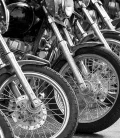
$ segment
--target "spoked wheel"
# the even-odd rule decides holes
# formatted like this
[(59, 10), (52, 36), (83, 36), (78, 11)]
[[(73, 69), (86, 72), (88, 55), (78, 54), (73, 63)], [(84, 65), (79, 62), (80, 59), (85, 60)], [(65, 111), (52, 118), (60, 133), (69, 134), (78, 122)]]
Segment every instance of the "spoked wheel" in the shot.
[(6, 117), (2, 111), (0, 111), (0, 138), (14, 138), (14, 134), (11, 128), (11, 126), (9, 121)]
[(106, 39), (112, 51), (120, 58), (120, 40), (118, 41), (119, 40), (110, 39)]
[[(79, 69), (79, 70), (83, 76), (84, 79), (89, 90), (88, 92), (84, 93), (79, 90), (78, 84), (71, 70), (69, 65), (67, 63), (59, 70), (60, 74), (64, 76), (68, 81), (71, 85), (75, 92), (77, 96), (79, 104), (79, 123), (77, 128), (76, 133), (92, 133), (100, 131), (110, 126), (119, 119), (120, 113), (120, 102), (119, 104), (120, 96), (120, 63), (117, 56), (111, 52), (101, 47), (95, 47), (91, 48), (82, 48), (76, 52), (76, 56), (74, 58)], [(87, 70), (87, 73), (85, 73), (85, 70), (81, 63), (85, 63), (84, 64)], [(107, 98), (107, 103), (106, 101)]]
[[(108, 39), (107, 37), (106, 39), (112, 51), (120, 58), (120, 38), (119, 37), (115, 37), (115, 39), (111, 37), (110, 39), (108, 35)], [(105, 99), (105, 102), (109, 104), (111, 103), (107, 100), (109, 99)], [(112, 96), (112, 93), (111, 94)], [(114, 95), (114, 94), (113, 93), (113, 95)], [(112, 99), (111, 98), (111, 100), (112, 100)]]
[(120, 36), (118, 34), (114, 34), (113, 32), (113, 34), (109, 33), (110, 34), (106, 33), (108, 34), (103, 34), (105, 38), (112, 50), (116, 55), (120, 57)]
[[(0, 90), (0, 107), (1, 109), (5, 114), (10, 122), (16, 136), (16, 137), (21, 138), (59, 138), (64, 137), (62, 138), (70, 137), (72, 136), (75, 130), (77, 124), (78, 108), (77, 101), (75, 95), (72, 90), (70, 86), (59, 74), (52, 70), (46, 67), (46, 68), (41, 67), (32, 65), (33, 66), (27, 66), (23, 67), (23, 70), (26, 77), (37, 97), (40, 102), (41, 103), (39, 107), (35, 108), (33, 108), (28, 98), (25, 94), (24, 90), (20, 82), (15, 75), (10, 76), (9, 74), (5, 74), (0, 77), (0, 81), (1, 85)], [(62, 108), (63, 112), (57, 112), (55, 111), (59, 109), (56, 101), (55, 100), (55, 96), (52, 97), (48, 96), (52, 94), (53, 93), (57, 93), (62, 103)], [(13, 91), (14, 87), (12, 89), (11, 85), (14, 81), (15, 86), (19, 91), (21, 95), (22, 96), (16, 97), (16, 95)], [(61, 122), (56, 121), (56, 116), (62, 120)], [(57, 107), (56, 108), (52, 108), (52, 104), (53, 105), (55, 105), (53, 107)]]

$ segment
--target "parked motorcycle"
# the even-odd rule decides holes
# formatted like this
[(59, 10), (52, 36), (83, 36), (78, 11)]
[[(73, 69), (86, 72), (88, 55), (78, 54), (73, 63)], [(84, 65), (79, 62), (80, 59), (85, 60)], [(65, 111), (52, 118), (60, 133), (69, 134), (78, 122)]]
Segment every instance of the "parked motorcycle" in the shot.
[[(110, 18), (110, 17), (107, 12), (103, 6), (103, 2), (102, 4), (101, 0), (87, 0), (87, 4), (89, 5), (85, 6), (88, 8), (88, 11), (91, 16), (93, 19), (94, 20), (97, 22), (100, 28), (100, 29), (104, 29), (108, 28), (113, 31), (118, 28), (117, 25), (120, 21), (120, 19), (118, 18), (114, 20)], [(88, 15), (89, 17), (88, 13), (86, 13), (87, 12), (83, 10), (84, 14), (85, 13), (85, 17), (86, 15), (88, 19), (89, 18)], [(89, 28), (91, 23), (91, 20), (89, 25), (88, 23), (86, 28)], [(107, 2), (108, 4), (110, 3), (108, 2)]]
[[(0, 125), (3, 126), (4, 124), (3, 132), (5, 132), (6, 138), (8, 137), (7, 135), (9, 134), (9, 137), (12, 137), (12, 132), (9, 127), (12, 127), (15, 137), (20, 138), (35, 137), (42, 138), (40, 137), (51, 138), (66, 138), (66, 137), (70, 138), (73, 134), (77, 125), (78, 111), (78, 106), (76, 97), (71, 87), (67, 81), (61, 76), (56, 72), (48, 67), (47, 67), (49, 62), (43, 59), (36, 59), (34, 55), (34, 59), (17, 61), (14, 55), (10, 50), (4, 39), (0, 33), (0, 55), (1, 59), (0, 72), (0, 108), (6, 116), (9, 121), (11, 126), (6, 125), (6, 121), (4, 115), (0, 120)], [(2, 34), (9, 28), (9, 12), (5, 5), (4, 0), (0, 0), (0, 14), (1, 12), (0, 21), (0, 28)], [(62, 106), (62, 112), (60, 112), (58, 103), (55, 99), (55, 95), (59, 96)], [(61, 122), (56, 121), (60, 118)]]
[[(71, 23), (73, 27), (73, 29), (72, 29), (78, 41), (77, 43), (79, 43), (87, 41), (98, 41), (98, 39), (99, 38), (100, 41), (103, 42), (104, 46), (107, 48), (109, 48), (108, 44), (110, 44), (110, 47), (114, 53), (116, 53), (119, 57), (120, 44), (119, 40), (120, 38), (117, 32), (115, 31), (104, 30), (106, 31), (103, 31), (107, 33), (103, 34), (106, 36), (106, 40), (103, 36), (97, 24), (93, 19), (90, 14), (88, 9), (87, 8), (90, 4), (90, 0), (85, 0), (87, 1), (75, 1), (75, 11), (71, 20)], [(90, 32), (91, 33), (87, 33), (83, 28), (81, 24), (82, 24), (81, 22), (85, 23), (84, 22), (84, 17), (80, 14), (78, 13), (83, 12), (84, 15), (86, 15), (86, 17), (88, 20), (87, 22), (91, 24), (92, 29), (94, 30), (95, 34)], [(106, 99), (104, 99), (104, 103), (105, 102), (110, 104), (110, 101)], [(118, 38), (117, 40), (113, 38)], [(96, 34), (98, 37), (98, 38), (97, 39)], [(96, 1), (91, 1), (94, 2)], [(94, 4), (93, 2), (92, 4)], [(79, 8), (78, 6), (79, 4)], [(90, 31), (92, 31), (91, 29)], [(107, 47), (106, 45), (107, 43)], [(97, 4), (97, 1), (96, 2)], [(112, 33), (109, 33), (110, 32)]]
[[(63, 16), (62, 7), (50, 0), (44, 1), (39, 2), (39, 1), (20, 2), (12, 3), (8, 6), (10, 13), (10, 25), (8, 30), (5, 34), (6, 39), (7, 43), (12, 51), (16, 54), (16, 59), (30, 59), (36, 56), (46, 59), (51, 63), (51, 67), (62, 74), (68, 81), (70, 83), (76, 94), (79, 102), (79, 123), (76, 132), (79, 133), (91, 133), (95, 132), (100, 131), (112, 125), (119, 118), (120, 112), (119, 100), (120, 96), (119, 90), (120, 78), (120, 72), (119, 68), (120, 66), (118, 57), (111, 51), (105, 48), (101, 43), (95, 42), (91, 42), (83, 43), (78, 45), (74, 45), (70, 35), (66, 27), (66, 14), (69, 18), (73, 10), (72, 6), (68, 6), (64, 7), (65, 11), (65, 18), (61, 19)], [(55, 94), (55, 99), (57, 99), (59, 107), (59, 110), (63, 115), (64, 111), (62, 109), (60, 97)], [(111, 106), (104, 102), (105, 97), (106, 98), (111, 101)], [(54, 117), (59, 121), (57, 122), (61, 122), (61, 119), (56, 116)], [(114, 92), (114, 97), (110, 94)], [(58, 111), (54, 111), (57, 115)], [(110, 99), (114, 99), (112, 101)]]
[(103, 6), (112, 20), (114, 20), (120, 18), (120, 0), (101, 0), (103, 4)]
[[(101, 23), (101, 29), (102, 27), (103, 29), (103, 25), (102, 24), (105, 24), (104, 27), (106, 26), (107, 29), (108, 27), (111, 31), (112, 29), (114, 32), (117, 27), (118, 26), (114, 26), (112, 23), (113, 20), (112, 20), (105, 9), (104, 10), (103, 4), (100, 0), (94, 1), (96, 0), (92, 0), (91, 2), (95, 7), (95, 8), (99, 14), (98, 13), (98, 18), (102, 17), (101, 18), (101, 21), (105, 22), (103, 23)], [(119, 19), (115, 20), (117, 21), (117, 20), (120, 21)]]
[[(84, 4), (84, 1), (79, 1), (75, 2), (76, 10), (75, 14), (80, 16), (79, 14), (83, 15), (82, 16), (82, 18), (78, 17), (77, 18), (76, 26), (78, 26), (78, 29), (79, 27), (81, 33), (85, 35), (84, 39), (82, 40), (88, 41), (92, 39), (91, 36), (91, 34), (89, 35), (86, 34), (86, 32), (90, 32), (92, 27), (92, 29), (93, 29), (96, 35), (99, 39), (104, 45), (107, 48), (111, 47), (112, 51), (118, 55), (119, 57), (120, 45), (120, 38), (119, 34), (120, 34), (117, 30), (116, 32), (114, 26), (110, 23), (106, 23), (110, 25), (108, 26), (111, 27), (111, 30), (109, 30), (105, 29), (100, 31), (98, 26), (99, 24), (97, 19), (97, 15), (95, 13), (95, 17), (91, 16), (90, 12), (87, 8), (88, 6), (89, 10), (91, 8), (93, 8), (93, 12), (95, 10), (95, 6), (96, 4), (98, 8), (99, 2), (100, 1), (88, 0), (87, 1), (87, 5)], [(102, 14), (101, 12), (101, 15), (105, 15), (102, 17), (106, 19), (104, 20), (107, 20), (107, 16), (106, 15), (108, 14)], [(101, 10), (99, 8), (99, 12), (101, 11), (106, 12), (101, 9), (104, 7), (100, 6)], [(88, 19), (84, 21), (84, 18), (86, 18)], [(83, 30), (82, 28), (82, 31), (80, 26), (81, 26), (82, 25)], [(87, 27), (84, 26), (86, 25)], [(81, 25), (80, 25), (80, 24), (81, 22)], [(109, 43), (109, 47), (108, 45)]]
[[(98, 13), (97, 19), (98, 21), (99, 19), (98, 24), (100, 24), (99, 21), (101, 22), (101, 29), (107, 28), (111, 30), (110, 32), (113, 31), (117, 30), (118, 31), (119, 31), (120, 25), (120, 19), (119, 15), (118, 18), (111, 19), (111, 18), (104, 8), (103, 6), (107, 4), (108, 2), (108, 7), (110, 6), (111, 12), (112, 14), (112, 10), (114, 11), (114, 9), (112, 9), (111, 10), (112, 6), (110, 5), (115, 5), (114, 6), (116, 5), (116, 7), (120, 7), (118, 5), (119, 0), (117, 1), (112, 1), (106, 2), (108, 1), (104, 2), (107, 3), (103, 5), (100, 1), (101, 0), (94, 1), (96, 0), (91, 0), (91, 2), (94, 6)], [(113, 34), (114, 34), (112, 37), (112, 33), (106, 35), (107, 40), (109, 41), (109, 38), (111, 38), (113, 42), (112, 43), (110, 42), (111, 45), (116, 45), (114, 46), (118, 47), (118, 50), (116, 49), (117, 56), (118, 54), (117, 50), (118, 52), (119, 50), (119, 44), (116, 43), (119, 43), (120, 39), (118, 34), (114, 32)], [(118, 9), (119, 11), (119, 8), (116, 8), (116, 10)], [(116, 12), (115, 16), (117, 14)]]

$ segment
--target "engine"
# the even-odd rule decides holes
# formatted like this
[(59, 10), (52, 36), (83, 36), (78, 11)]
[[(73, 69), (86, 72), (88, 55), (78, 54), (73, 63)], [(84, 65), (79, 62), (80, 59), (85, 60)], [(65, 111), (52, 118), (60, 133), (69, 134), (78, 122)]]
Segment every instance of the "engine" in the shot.
[(18, 40), (16, 39), (4, 38), (7, 44), (10, 49), (15, 55), (18, 61), (19, 60), (23, 58), (23, 55), (25, 55), (25, 53), (30, 53), (32, 48), (32, 44)]
[[(51, 61), (56, 58), (57, 58), (57, 55), (58, 57), (60, 53), (58, 52), (58, 48), (55, 46), (58, 44), (55, 34), (54, 36), (52, 31), (48, 29), (47, 31), (46, 29), (41, 39), (38, 44), (36, 53), (34, 53), (37, 56), (44, 59)], [(17, 60), (24, 59), (26, 59), (25, 55), (26, 53), (33, 54), (32, 50), (34, 46), (34, 42), (27, 42), (21, 41), (17, 39), (13, 38), (6, 38), (4, 37), (5, 40), (11, 51), (14, 52), (15, 56), (16, 56)]]

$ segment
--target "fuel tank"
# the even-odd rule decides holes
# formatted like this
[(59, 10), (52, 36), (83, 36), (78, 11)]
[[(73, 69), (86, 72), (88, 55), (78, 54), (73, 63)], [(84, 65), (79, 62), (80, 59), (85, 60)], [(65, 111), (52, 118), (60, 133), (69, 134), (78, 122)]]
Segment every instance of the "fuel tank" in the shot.
[(28, 4), (20, 2), (16, 2), (16, 3), (9, 4), (8, 7), (10, 14), (10, 22), (8, 30), (4, 35), (4, 36), (11, 37), (17, 37), (23, 35), (27, 32), (29, 31), (33, 24), (34, 20), (34, 12), (32, 8), (32, 6), (31, 8)]

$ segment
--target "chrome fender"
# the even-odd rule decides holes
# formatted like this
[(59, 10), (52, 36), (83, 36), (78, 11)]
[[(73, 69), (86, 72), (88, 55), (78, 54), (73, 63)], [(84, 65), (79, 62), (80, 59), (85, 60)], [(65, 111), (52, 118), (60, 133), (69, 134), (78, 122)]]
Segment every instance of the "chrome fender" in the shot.
[[(40, 67), (46, 66), (50, 66), (51, 65), (43, 61), (29, 60), (21, 60), (17, 62), (19, 63), (17, 64), (19, 64), (21, 68), (26, 65), (36, 65)], [(7, 65), (3, 67), (0, 69), (0, 76), (4, 74), (14, 74), (14, 70), (12, 69), (10, 65)]]
[[(99, 47), (104, 45), (100, 42), (96, 42), (92, 41), (94, 42), (90, 41), (92, 42), (87, 42), (80, 44), (76, 45), (78, 46), (71, 47), (70, 51), (73, 53), (73, 58), (75, 54), (76, 56), (76, 54), (78, 50), (87, 47), (85, 48), (90, 47)], [(60, 66), (64, 65), (67, 61), (66, 60), (63, 54), (61, 55), (60, 55), (52, 66), (53, 69), (57, 71), (59, 71)]]

